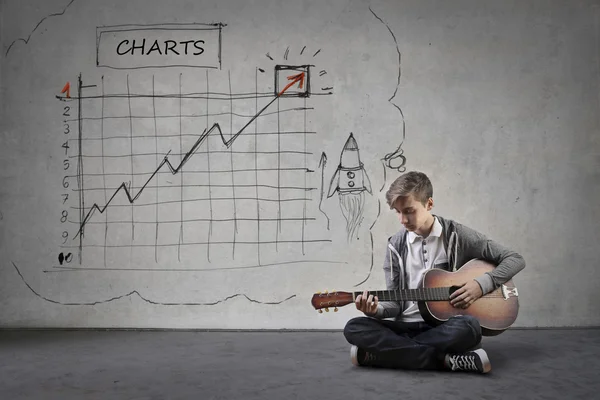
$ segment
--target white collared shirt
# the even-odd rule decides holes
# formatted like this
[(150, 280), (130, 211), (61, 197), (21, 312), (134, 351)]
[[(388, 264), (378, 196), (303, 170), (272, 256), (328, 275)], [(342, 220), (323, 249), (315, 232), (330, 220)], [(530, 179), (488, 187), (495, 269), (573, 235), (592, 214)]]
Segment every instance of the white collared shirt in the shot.
[[(407, 249), (405, 269), (406, 287), (410, 289), (420, 288), (425, 271), (435, 266), (442, 267), (440, 264), (448, 264), (448, 258), (443, 244), (442, 233), (442, 227), (436, 216), (434, 219), (434, 223), (431, 231), (428, 237), (424, 238), (413, 232), (408, 232), (406, 243)], [(416, 302), (407, 302), (407, 308), (399, 317), (400, 320), (408, 322), (423, 321)]]

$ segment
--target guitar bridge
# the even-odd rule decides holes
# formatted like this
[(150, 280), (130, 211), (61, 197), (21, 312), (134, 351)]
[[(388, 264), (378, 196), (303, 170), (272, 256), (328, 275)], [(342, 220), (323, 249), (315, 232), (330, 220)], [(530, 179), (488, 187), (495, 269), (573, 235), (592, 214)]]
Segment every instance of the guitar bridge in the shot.
[(511, 295), (515, 297), (518, 297), (518, 291), (516, 287), (514, 287), (510, 288), (503, 284), (501, 287), (502, 293), (503, 296), (505, 300), (508, 300)]

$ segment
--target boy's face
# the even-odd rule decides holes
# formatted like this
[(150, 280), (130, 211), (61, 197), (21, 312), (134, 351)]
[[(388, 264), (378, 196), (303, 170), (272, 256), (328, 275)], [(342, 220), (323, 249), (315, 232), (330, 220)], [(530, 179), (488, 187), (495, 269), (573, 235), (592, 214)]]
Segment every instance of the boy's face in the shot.
[(432, 198), (429, 198), (425, 205), (415, 199), (413, 195), (399, 197), (394, 204), (394, 208), (400, 221), (408, 231), (418, 232), (429, 219), (431, 216), (430, 211), (433, 206), (433, 202)]

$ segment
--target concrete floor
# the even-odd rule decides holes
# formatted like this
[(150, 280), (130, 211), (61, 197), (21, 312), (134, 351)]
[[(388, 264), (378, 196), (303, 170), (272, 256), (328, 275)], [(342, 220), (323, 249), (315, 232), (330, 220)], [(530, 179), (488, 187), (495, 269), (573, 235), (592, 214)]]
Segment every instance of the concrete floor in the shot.
[(466, 373), (389, 370), (355, 367), (350, 363), (349, 348), (341, 332), (215, 332), (151, 331), (0, 331), (0, 399), (112, 399), (322, 399), (477, 399), (600, 399), (600, 330), (509, 330), (497, 337), (485, 338), (483, 344), (492, 362), (492, 373), (485, 375)]

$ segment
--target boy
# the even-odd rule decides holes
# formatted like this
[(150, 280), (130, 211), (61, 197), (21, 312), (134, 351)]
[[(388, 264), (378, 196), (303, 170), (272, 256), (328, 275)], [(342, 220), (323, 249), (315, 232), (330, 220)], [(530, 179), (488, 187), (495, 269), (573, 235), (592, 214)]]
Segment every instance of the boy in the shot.
[[(413, 171), (404, 174), (393, 182), (386, 194), (388, 206), (396, 211), (403, 227), (389, 239), (383, 268), (388, 291), (403, 288), (414, 289), (420, 286), (424, 272), (431, 268), (442, 268), (449, 271), (455, 271), (471, 259), (481, 259), (497, 265), (494, 270), (465, 283), (449, 297), (454, 307), (465, 309), (482, 296), (492, 291), (510, 279), (526, 266), (522, 256), (485, 237), (484, 235), (454, 221), (432, 214), (433, 202), (433, 190), (431, 182), (424, 173)], [(345, 326), (344, 335), (351, 346), (351, 358), (354, 365), (393, 368), (418, 369), (440, 369), (486, 373), (492, 369), (489, 358), (480, 345), (482, 335), (480, 325), (476, 318), (466, 315), (458, 315), (435, 327), (426, 323), (421, 316), (416, 302), (380, 302), (366, 291), (356, 298), (355, 305), (365, 316), (351, 319)]]

